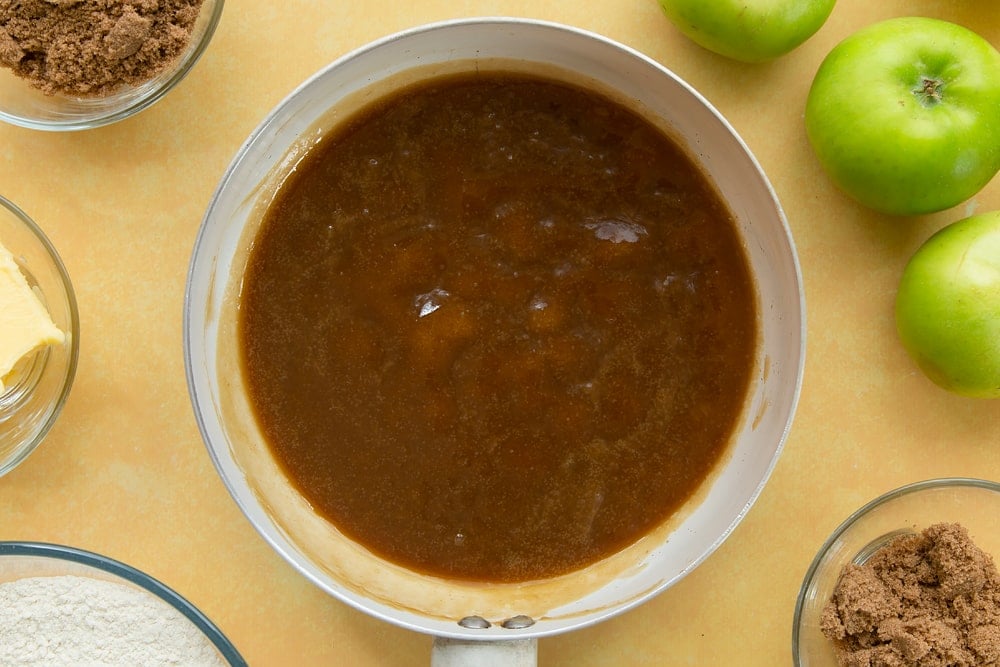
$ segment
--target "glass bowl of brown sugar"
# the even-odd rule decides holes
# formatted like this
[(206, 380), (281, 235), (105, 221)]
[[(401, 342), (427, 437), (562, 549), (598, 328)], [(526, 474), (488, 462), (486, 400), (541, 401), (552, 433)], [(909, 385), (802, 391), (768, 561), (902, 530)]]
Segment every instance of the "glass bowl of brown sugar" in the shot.
[(89, 129), (120, 121), (144, 110), (162, 98), (186, 76), (207, 48), (222, 14), (224, 0), (140, 0), (128, 3), (109, 3), (102, 0), (78, 0), (74, 2), (53, 2), (44, 0), (0, 4), (0, 119), (15, 125), (37, 130), (66, 131)]
[(885, 493), (857, 510), (839, 526), (821, 548), (805, 575), (795, 608), (792, 637), (793, 664), (804, 667), (848, 665), (995, 665), (1000, 658), (1000, 580), (994, 559), (1000, 552), (1000, 483), (970, 478), (939, 478), (913, 483)]

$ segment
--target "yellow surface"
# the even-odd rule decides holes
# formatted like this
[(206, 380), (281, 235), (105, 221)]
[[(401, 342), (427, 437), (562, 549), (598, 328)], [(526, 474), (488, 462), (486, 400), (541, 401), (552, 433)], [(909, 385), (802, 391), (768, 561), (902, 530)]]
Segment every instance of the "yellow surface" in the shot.
[(346, 51), (382, 35), (433, 20), (476, 15), (515, 15), (560, 21), (605, 34), (656, 58), (702, 91), (741, 133), (768, 173), (784, 206), (800, 253), (808, 308), (807, 368), (798, 414), (782, 457), (756, 505), (726, 543), (686, 579), (642, 607), (592, 628), (539, 642), (542, 665), (789, 665), (792, 611), (802, 577), (821, 541), (855, 508), (887, 489), (928, 477), (960, 475), (1000, 479), (1000, 403), (953, 397), (927, 382), (898, 345), (891, 319), (894, 290), (906, 258), (932, 231), (972, 210), (1000, 209), (1000, 178), (969, 203), (944, 213), (910, 220), (889, 219), (863, 210), (835, 190), (821, 172), (804, 137), (802, 111), (811, 77), (828, 49), (852, 31), (878, 19), (910, 13), (963, 22), (1000, 46), (1000, 14), (989, 0), (840, 0), (826, 25), (805, 46), (772, 64), (749, 66), (723, 60), (687, 42), (662, 16), (654, 0), (565, 1), (431, 0), (401, 3), (229, 0), (214, 42), (190, 76), (162, 102), (126, 122), (82, 133), (54, 134), (0, 126), (0, 189), (34, 218), (58, 247), (76, 286), (81, 318), (79, 375), (63, 414), (39, 450), (0, 482), (0, 539), (46, 540), (95, 550), (149, 571), (196, 603), (231, 637), (252, 665), (379, 665), (393, 667), (429, 665), (429, 639), (359, 614), (313, 587), (260, 540), (227, 494), (202, 445), (186, 394), (181, 337), (184, 280), (196, 231), (215, 185), (243, 140), (273, 106), (305, 78)]
[(0, 244), (0, 393), (4, 388), (5, 383), (17, 363), (30, 352), (42, 346), (62, 342), (63, 334), (55, 325), (36, 293), (32, 290), (10, 251)]

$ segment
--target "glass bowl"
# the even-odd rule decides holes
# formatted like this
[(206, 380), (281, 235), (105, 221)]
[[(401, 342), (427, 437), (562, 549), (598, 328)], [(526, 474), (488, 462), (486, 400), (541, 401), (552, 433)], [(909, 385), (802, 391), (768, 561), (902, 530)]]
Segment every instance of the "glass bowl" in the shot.
[(151, 106), (176, 86), (189, 72), (206, 49), (215, 31), (223, 10), (224, 0), (204, 0), (185, 50), (158, 74), (140, 85), (124, 85), (111, 94), (99, 96), (46, 95), (6, 67), (0, 68), (0, 119), (11, 124), (32, 129), (55, 131), (69, 131), (95, 128), (125, 119)]
[(39, 295), (53, 322), (65, 335), (64, 343), (41, 348), (22, 359), (0, 396), (0, 477), (20, 463), (40, 444), (58, 417), (71, 389), (77, 365), (79, 350), (79, 320), (76, 299), (68, 274), (57, 252), (44, 233), (22, 210), (0, 195), (0, 244), (10, 251), (27, 281)]
[(919, 532), (935, 523), (957, 523), (963, 525), (976, 545), (995, 559), (1000, 555), (1000, 484), (990, 481), (966, 478), (942, 478), (918, 482), (890, 491), (866, 504), (846, 519), (823, 545), (806, 573), (795, 607), (792, 637), (793, 664), (803, 667), (822, 667), (838, 665), (833, 643), (822, 634), (819, 623), (823, 609), (831, 597), (844, 567), (849, 564), (862, 564), (876, 551), (900, 535)]
[[(9, 599), (2, 596), (3, 585), (35, 578), (80, 577), (118, 585), (111, 588), (102, 583), (99, 591), (106, 590), (136, 604), (131, 608), (156, 609), (156, 615), (151, 618), (163, 625), (155, 629), (143, 627), (144, 616), (129, 617), (132, 612), (109, 613), (111, 603), (87, 619), (100, 622), (83, 624), (95, 633), (106, 634), (105, 630), (114, 623), (129, 623), (137, 640), (145, 642), (152, 636), (164, 638), (159, 641), (170, 646), (189, 644), (195, 655), (205, 656), (204, 665), (243, 666), (247, 664), (235, 647), (211, 620), (179, 594), (150, 576), (128, 565), (98, 554), (70, 547), (44, 543), (0, 541), (0, 601), (9, 606), (12, 599), (25, 599), (8, 589)], [(65, 653), (59, 654), (60, 664), (96, 664), (94, 657), (81, 652)], [(26, 628), (30, 634), (21, 650), (23, 654), (27, 645), (40, 645), (53, 638), (39, 636), (38, 629), (49, 625), (43, 620), (40, 625), (32, 625)], [(114, 660), (113, 649), (121, 647), (123, 641), (116, 639), (105, 646), (100, 664), (125, 664)], [(67, 596), (60, 599), (62, 620), (70, 621), (73, 615), (66, 607)], [(81, 640), (78, 647), (67, 641), (65, 651), (83, 649), (87, 642)], [(31, 621), (30, 610), (25, 608), (17, 622)], [(0, 663), (6, 664), (4, 650), (13, 650), (0, 647)], [(49, 589), (37, 589), (40, 597), (47, 591), (62, 588), (53, 585)], [(30, 604), (41, 606), (47, 602), (33, 599)], [(143, 604), (143, 595), (150, 595), (149, 604)], [(167, 606), (157, 607), (156, 599)], [(173, 659), (167, 664), (182, 664)], [(52, 582), (69, 580), (48, 579)]]

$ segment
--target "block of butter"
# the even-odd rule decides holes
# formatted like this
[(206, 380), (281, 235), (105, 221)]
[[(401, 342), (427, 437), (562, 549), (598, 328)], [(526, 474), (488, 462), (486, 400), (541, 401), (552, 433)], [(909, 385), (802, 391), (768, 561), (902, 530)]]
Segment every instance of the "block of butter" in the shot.
[(5, 391), (4, 386), (11, 379), (12, 371), (20, 360), (35, 350), (48, 345), (61, 343), (64, 339), (64, 334), (53, 322), (50, 315), (36, 293), (29, 285), (10, 251), (0, 244), (0, 395)]

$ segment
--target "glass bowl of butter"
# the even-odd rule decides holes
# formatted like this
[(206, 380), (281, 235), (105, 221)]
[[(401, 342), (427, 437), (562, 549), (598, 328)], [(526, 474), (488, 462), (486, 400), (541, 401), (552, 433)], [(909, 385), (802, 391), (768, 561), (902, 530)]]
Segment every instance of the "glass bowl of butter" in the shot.
[(45, 437), (61, 411), (71, 388), (78, 360), (79, 318), (74, 292), (66, 270), (54, 247), (39, 227), (15, 204), (0, 195), (0, 476), (4, 475), (26, 459)]

